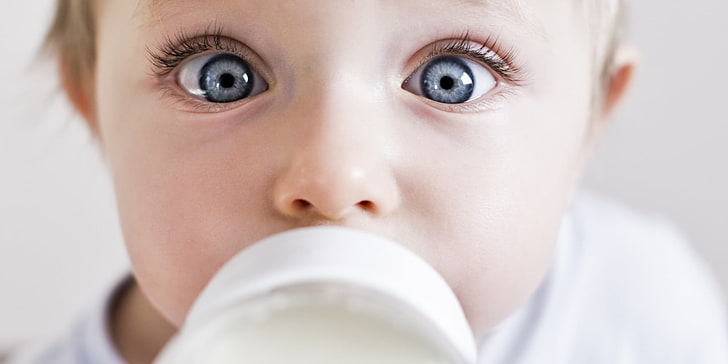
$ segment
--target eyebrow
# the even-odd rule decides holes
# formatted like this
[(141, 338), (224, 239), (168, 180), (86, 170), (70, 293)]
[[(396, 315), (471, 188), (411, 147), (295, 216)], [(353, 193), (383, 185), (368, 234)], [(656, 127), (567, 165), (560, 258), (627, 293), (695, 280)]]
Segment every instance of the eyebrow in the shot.
[[(454, 2), (472, 7), (487, 9), (488, 14), (496, 16), (506, 20), (512, 20), (522, 27), (528, 34), (537, 36), (544, 40), (548, 40), (545, 30), (543, 25), (523, 0), (439, 0), (445, 3), (450, 3)], [(169, 7), (178, 3), (178, 1), (170, 0), (137, 0), (137, 10), (134, 16), (144, 13), (145, 24), (161, 20), (163, 14), (168, 13)]]
[[(523, 26), (524, 30), (529, 34), (538, 36), (544, 40), (548, 40), (544, 26), (532, 10), (525, 4), (523, 0), (454, 0), (459, 3), (468, 5), (474, 7), (483, 8), (487, 8), (488, 14), (497, 16), (503, 19), (515, 21), (518, 25)], [(442, 0), (445, 1), (454, 1), (452, 0)], [(155, 2), (160, 0), (151, 0)]]

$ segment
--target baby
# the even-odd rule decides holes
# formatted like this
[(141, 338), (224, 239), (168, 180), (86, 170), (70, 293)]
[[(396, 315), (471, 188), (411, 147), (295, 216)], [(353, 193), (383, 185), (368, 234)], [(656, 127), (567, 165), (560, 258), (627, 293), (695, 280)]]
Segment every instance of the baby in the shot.
[(670, 228), (598, 199), (575, 193), (585, 164), (630, 81), (635, 65), (635, 53), (621, 39), (624, 5), (617, 0), (321, 0), (317, 1), (243, 0), (61, 0), (48, 44), (57, 54), (63, 89), (96, 137), (113, 176), (124, 237), (134, 274), (111, 291), (97, 313), (86, 318), (69, 334), (28, 360), (35, 363), (149, 363), (181, 324), (200, 290), (229, 258), (260, 239), (285, 230), (316, 225), (333, 225), (368, 231), (395, 240), (430, 263), (442, 275), (458, 297), (481, 350), (479, 363), (728, 363), (728, 338), (725, 315), (713, 281)]

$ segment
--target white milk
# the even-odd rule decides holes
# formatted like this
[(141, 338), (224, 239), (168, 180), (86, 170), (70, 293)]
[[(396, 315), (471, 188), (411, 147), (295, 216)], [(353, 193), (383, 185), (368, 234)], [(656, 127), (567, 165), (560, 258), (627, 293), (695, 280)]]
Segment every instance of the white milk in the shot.
[(195, 303), (180, 333), (161, 354), (155, 364), (185, 364), (189, 363), (236, 364), (240, 363), (273, 364), (309, 363), (314, 364), (414, 363), (431, 364), (475, 364), (475, 344), (459, 304), (443, 279), (425, 262), (397, 244), (366, 233), (338, 228), (307, 228), (280, 234), (257, 243), (236, 256), (213, 278)]

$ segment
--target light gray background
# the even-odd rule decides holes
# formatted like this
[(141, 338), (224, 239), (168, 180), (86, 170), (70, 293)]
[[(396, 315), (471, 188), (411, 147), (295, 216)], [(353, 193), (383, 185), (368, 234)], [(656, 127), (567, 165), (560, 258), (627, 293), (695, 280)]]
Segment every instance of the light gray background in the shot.
[[(20, 1), (2, 0), (0, 15), (1, 58), (0, 56), (0, 348), (57, 331), (127, 268), (110, 183), (92, 139), (71, 112), (63, 99), (51, 95), (56, 83), (51, 67), (32, 66), (33, 53), (40, 42), (53, 6), (53, 0)], [(728, 76), (728, 29), (724, 16), (728, 11), (728, 2), (721, 0), (695, 0), (688, 5), (656, 0), (637, 0), (633, 5), (631, 37), (643, 53), (643, 63), (629, 99), (618, 114), (614, 126), (598, 152), (585, 184), (590, 188), (628, 203), (645, 212), (664, 216), (678, 223), (717, 273), (724, 287), (728, 287), (728, 167), (728, 119), (726, 115)]]

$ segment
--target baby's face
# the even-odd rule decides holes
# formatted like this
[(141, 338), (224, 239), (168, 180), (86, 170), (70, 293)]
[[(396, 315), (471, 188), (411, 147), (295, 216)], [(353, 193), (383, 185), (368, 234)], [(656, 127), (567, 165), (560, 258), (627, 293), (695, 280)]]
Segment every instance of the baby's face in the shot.
[(570, 1), (551, 0), (517, 1), (442, 0), (358, 1), (322, 0), (316, 2), (221, 0), (131, 1), (104, 1), (99, 13), (97, 71), (95, 75), (96, 114), (101, 142), (112, 169), (125, 238), (135, 274), (148, 297), (166, 317), (179, 326), (196, 295), (222, 264), (257, 240), (285, 230), (312, 225), (336, 225), (373, 232), (401, 243), (436, 267), (457, 294), (474, 329), (480, 335), (522, 304), (540, 283), (550, 262), (560, 222), (587, 150), (592, 85), (591, 46), (580, 10)]

